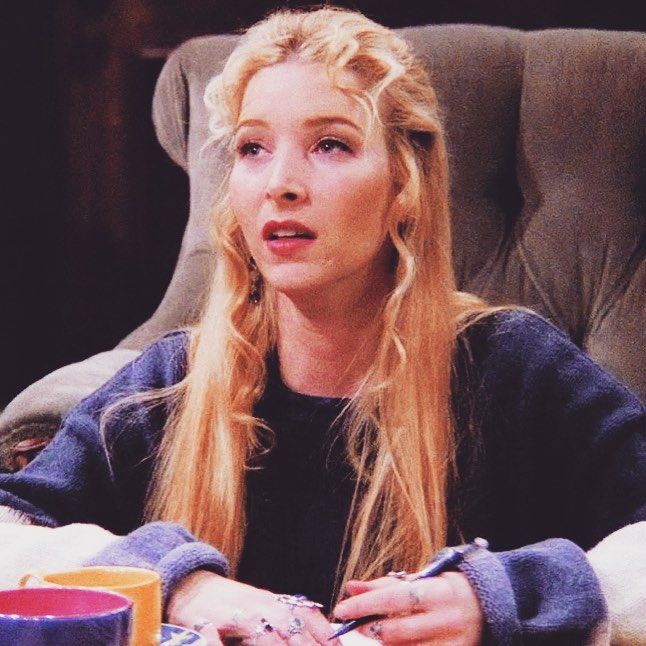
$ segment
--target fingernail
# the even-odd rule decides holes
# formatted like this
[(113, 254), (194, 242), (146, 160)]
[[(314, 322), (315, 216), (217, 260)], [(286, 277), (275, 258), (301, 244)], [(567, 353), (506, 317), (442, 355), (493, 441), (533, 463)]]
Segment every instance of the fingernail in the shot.
[(345, 602), (341, 602), (335, 607), (334, 612), (335, 617), (342, 619), (343, 618), (345, 614), (346, 606), (344, 603)]

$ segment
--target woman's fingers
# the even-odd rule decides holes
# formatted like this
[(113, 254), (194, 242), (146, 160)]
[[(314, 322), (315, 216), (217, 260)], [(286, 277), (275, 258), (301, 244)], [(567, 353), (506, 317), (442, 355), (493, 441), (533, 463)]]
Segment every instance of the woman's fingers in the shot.
[(247, 626), (245, 633), (245, 642), (254, 644), (258, 646), (271, 646), (275, 644), (289, 644), (289, 646), (312, 646), (318, 643), (311, 632), (310, 626), (299, 617), (281, 608), (279, 613), (271, 612), (272, 608), (267, 608), (265, 614), (268, 619), (262, 618), (256, 619), (254, 623)]
[(345, 584), (345, 589), (346, 595), (351, 596), (364, 593), (372, 589), (372, 581), (362, 581), (350, 580)]
[[(287, 637), (286, 642), (290, 646), (313, 646), (319, 644), (307, 630), (306, 632), (301, 633)], [(258, 646), (262, 646), (259, 643)]]
[(281, 618), (278, 627), (278, 631), (283, 640), (291, 646), (311, 646), (318, 643), (311, 631), (311, 625), (306, 621), (295, 613), (291, 614), (284, 614)]
[(345, 588), (348, 595), (352, 596), (383, 587), (387, 587), (400, 582), (401, 580), (394, 577), (385, 576), (387, 577), (381, 577), (377, 579), (366, 581), (349, 580), (346, 584)]
[(342, 620), (356, 618), (373, 614), (383, 614), (387, 615), (400, 614), (413, 614), (430, 608), (448, 598), (452, 595), (450, 584), (440, 576), (432, 579), (428, 579), (411, 582), (407, 581), (397, 581), (395, 585), (383, 585), (344, 600), (335, 607), (335, 616)]
[(307, 626), (310, 633), (317, 644), (329, 646), (340, 646), (340, 640), (328, 641), (334, 631), (333, 627), (330, 623), (320, 611), (311, 609), (303, 609), (299, 614)]
[(213, 623), (209, 622), (208, 623), (194, 627), (198, 628), (198, 632), (206, 639), (208, 646), (222, 646), (223, 642), (218, 631), (216, 627)]
[(462, 643), (459, 639), (462, 630), (461, 613), (448, 609), (438, 612), (424, 613), (384, 619), (365, 626), (360, 629), (364, 635), (387, 644), (415, 642), (430, 642), (434, 644), (445, 642), (457, 645)]
[(241, 608), (232, 608), (226, 617), (221, 620), (218, 625), (219, 632), (221, 637), (234, 639), (246, 636), (248, 629), (246, 628), (254, 623), (255, 615)]
[(290, 646), (312, 646), (316, 644), (335, 645), (328, 641), (333, 632), (332, 626), (313, 603), (301, 596), (280, 595), (207, 572), (198, 572), (187, 576), (176, 589), (171, 602), (169, 617), (173, 623), (191, 627), (199, 625), (214, 643), (219, 643), (223, 640), (238, 640), (263, 646), (286, 644)]
[(478, 599), (468, 580), (463, 574), (452, 572), (434, 578), (415, 581), (400, 581), (395, 585), (380, 585), (343, 601), (334, 611), (340, 619), (349, 619), (376, 614), (386, 615), (386, 617), (361, 628), (362, 633), (379, 641), (390, 644), (409, 642), (474, 646), (480, 642), (482, 632), (483, 616)]
[(257, 620), (254, 626), (250, 626), (246, 632), (247, 639), (253, 639), (260, 646), (268, 646), (272, 643), (286, 643), (292, 646), (311, 646), (315, 644), (332, 644), (328, 641), (333, 631), (331, 625), (319, 611), (314, 609), (300, 609), (292, 611), (284, 607), (268, 607), (265, 615), (269, 618)]

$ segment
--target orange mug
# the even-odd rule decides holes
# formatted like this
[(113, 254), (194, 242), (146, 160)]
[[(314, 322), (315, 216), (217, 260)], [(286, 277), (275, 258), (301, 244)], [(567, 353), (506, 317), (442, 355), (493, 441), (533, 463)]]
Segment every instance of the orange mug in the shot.
[(92, 566), (67, 571), (49, 572), (31, 572), (22, 577), (19, 585), (24, 588), (28, 583), (42, 586), (96, 588), (120, 593), (133, 601), (133, 620), (131, 646), (151, 646), (159, 644), (162, 614), (161, 591), (161, 580), (159, 574), (154, 571), (142, 568), (115, 566)]

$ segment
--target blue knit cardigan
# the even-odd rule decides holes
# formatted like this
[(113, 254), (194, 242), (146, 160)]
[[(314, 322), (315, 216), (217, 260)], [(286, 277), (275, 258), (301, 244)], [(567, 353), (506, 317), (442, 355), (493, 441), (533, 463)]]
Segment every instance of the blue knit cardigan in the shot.
[[(450, 542), (481, 535), (489, 539), (493, 550), (479, 552), (460, 566), (478, 593), (486, 619), (485, 642), (495, 644), (585, 644), (607, 618), (604, 599), (584, 551), (621, 526), (646, 519), (646, 410), (636, 397), (571, 343), (562, 332), (537, 315), (513, 312), (497, 315), (470, 328), (459, 341), (455, 359), (453, 405), (458, 445), (458, 477), (449, 494)], [(32, 464), (17, 474), (0, 476), (0, 503), (26, 513), (35, 523), (54, 527), (75, 522), (96, 523), (122, 537), (92, 559), (92, 563), (137, 565), (157, 568), (162, 575), (166, 603), (180, 579), (197, 568), (228, 574), (227, 561), (215, 546), (203, 544), (178, 525), (166, 522), (142, 524), (143, 507), (156, 453), (169, 411), (163, 406), (128, 405), (108, 424), (105, 444), (99, 433), (99, 419), (105, 407), (127, 395), (175, 384), (185, 375), (187, 332), (173, 332), (162, 338), (69, 413), (55, 439)], [(248, 478), (249, 525), (237, 578), (281, 592), (303, 593), (329, 604), (353, 482), (343, 452), (342, 422), (336, 419), (344, 400), (308, 396), (290, 391), (281, 379), (276, 361), (270, 361), (268, 385), (255, 413), (269, 423), (275, 434), (275, 445)]]

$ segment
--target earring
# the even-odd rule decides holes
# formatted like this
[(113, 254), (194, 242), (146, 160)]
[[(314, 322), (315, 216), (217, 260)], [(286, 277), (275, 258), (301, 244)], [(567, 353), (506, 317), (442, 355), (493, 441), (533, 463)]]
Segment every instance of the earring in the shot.
[(262, 294), (262, 277), (253, 258), (251, 258), (249, 264), (249, 268), (251, 276), (251, 282), (249, 294), (249, 302), (253, 304), (259, 304)]

